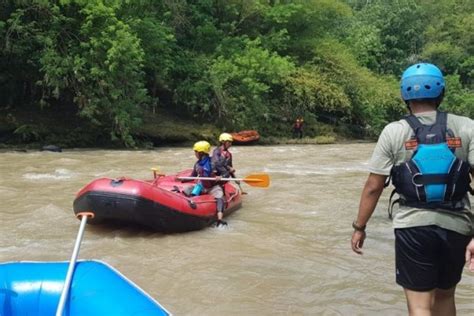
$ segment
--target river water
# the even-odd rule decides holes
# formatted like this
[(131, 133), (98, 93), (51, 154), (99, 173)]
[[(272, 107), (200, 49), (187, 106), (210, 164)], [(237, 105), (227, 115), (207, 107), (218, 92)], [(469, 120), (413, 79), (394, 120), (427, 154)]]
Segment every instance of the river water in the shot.
[[(375, 144), (346, 144), (342, 145), (303, 145), (232, 147), (234, 161), (239, 177), (254, 172), (266, 172), (272, 177), (269, 189), (255, 188), (242, 183), (246, 192), (242, 209), (227, 218), (229, 226), (225, 229), (211, 227), (200, 231), (168, 235), (133, 228), (87, 225), (79, 257), (85, 259), (98, 259), (108, 262), (141, 287), (175, 315), (407, 315), (403, 290), (394, 283), (393, 233), (386, 209), (390, 189), (385, 191), (369, 225), (364, 255), (359, 257), (350, 250), (351, 224), (356, 215), (361, 190), (367, 176), (367, 162)], [(0, 261), (64, 261), (70, 258), (80, 222), (73, 216), (72, 205), (75, 195), (81, 187), (96, 178), (124, 176), (141, 179), (152, 178), (151, 167), (159, 167), (161, 172), (168, 174), (192, 167), (195, 158), (191, 149), (170, 147), (146, 151), (68, 150), (61, 153), (43, 152), (5, 152), (0, 154), (0, 214), (1, 218)], [(465, 269), (456, 296), (458, 315), (474, 315), (474, 275)]]

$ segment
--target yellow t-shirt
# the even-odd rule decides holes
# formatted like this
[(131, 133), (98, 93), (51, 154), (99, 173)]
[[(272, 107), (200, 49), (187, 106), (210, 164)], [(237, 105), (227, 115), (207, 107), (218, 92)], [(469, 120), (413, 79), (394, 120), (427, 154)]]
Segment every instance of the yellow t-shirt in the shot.
[[(464, 209), (460, 211), (451, 211), (440, 209), (432, 210), (402, 206), (393, 212), (393, 224), (394, 228), (404, 228), (420, 226), (434, 225), (466, 235), (470, 235), (474, 234), (474, 215), (471, 211), (469, 196), (464, 197)], [(413, 150), (405, 150), (405, 142), (411, 138), (413, 131), (405, 119), (390, 123), (386, 126), (379, 137), (378, 141), (369, 164), (369, 172), (382, 175), (389, 175), (393, 166), (405, 162), (411, 158)], [(462, 148), (456, 148), (455, 155), (462, 160), (469, 162), (471, 168), (474, 168), (474, 121), (467, 117), (448, 114), (447, 121), (448, 129), (451, 129), (456, 137), (461, 137)], [(422, 124), (431, 125), (435, 123), (436, 119), (436, 111), (415, 114)]]

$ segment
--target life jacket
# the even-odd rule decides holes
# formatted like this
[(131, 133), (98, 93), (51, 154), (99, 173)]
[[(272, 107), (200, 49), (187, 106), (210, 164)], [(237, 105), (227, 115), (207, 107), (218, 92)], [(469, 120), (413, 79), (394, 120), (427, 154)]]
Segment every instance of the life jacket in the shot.
[(232, 167), (233, 167), (232, 162), (232, 153), (230, 151), (226, 150), (220, 150), (220, 153), (223, 158), (224, 158), (224, 162), (225, 166)]
[[(192, 176), (205, 177), (212, 177), (213, 175), (212, 171), (211, 160), (209, 156), (206, 156), (196, 162), (194, 166)], [(204, 188), (208, 189), (215, 185), (215, 181), (209, 180), (201, 180), (201, 182)]]
[(212, 166), (216, 174), (223, 177), (227, 177), (232, 176), (229, 172), (229, 167), (233, 167), (232, 158), (232, 154), (230, 151), (222, 149), (221, 147), (218, 147), (214, 149), (212, 156)]
[[(436, 209), (459, 210), (464, 207), (462, 200), (468, 191), (472, 192), (470, 185), (470, 164), (458, 158), (454, 154), (455, 149), (462, 146), (461, 139), (455, 137), (452, 131), (447, 129), (447, 113), (438, 111), (434, 125), (424, 125), (413, 115), (409, 115), (404, 118), (408, 123), (414, 132), (414, 137), (405, 143), (405, 149), (414, 151), (410, 160), (392, 168), (390, 177), (386, 184), (387, 186), (391, 178), (395, 189), (390, 197), (389, 210), (389, 217), (391, 218), (393, 205), (398, 202), (402, 205), (427, 209)], [(396, 191), (401, 197), (393, 202), (391, 200)]]
[(294, 126), (293, 124), (294, 129), (301, 129), (303, 124), (303, 120), (297, 119), (294, 124)]

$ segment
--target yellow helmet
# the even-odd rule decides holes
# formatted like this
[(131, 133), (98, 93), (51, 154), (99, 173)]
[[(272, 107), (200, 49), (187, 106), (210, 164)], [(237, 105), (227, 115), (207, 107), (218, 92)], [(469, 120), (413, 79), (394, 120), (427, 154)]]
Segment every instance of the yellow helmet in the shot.
[(223, 142), (227, 141), (232, 142), (233, 140), (233, 138), (231, 134), (227, 133), (222, 133), (219, 137), (219, 142)]
[(194, 144), (193, 149), (194, 151), (201, 152), (208, 154), (210, 153), (211, 145), (206, 141), (199, 141)]

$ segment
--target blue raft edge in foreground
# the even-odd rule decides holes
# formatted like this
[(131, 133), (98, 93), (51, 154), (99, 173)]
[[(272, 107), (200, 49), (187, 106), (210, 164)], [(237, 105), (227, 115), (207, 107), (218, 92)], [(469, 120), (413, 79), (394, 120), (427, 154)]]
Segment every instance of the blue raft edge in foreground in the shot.
[[(73, 316), (78, 315), (164, 315), (172, 315), (148, 294), (114, 268), (106, 263), (98, 260), (82, 260), (77, 262), (70, 289), (63, 315)], [(69, 262), (37, 262), (21, 261), (0, 263), (0, 316), (26, 315), (55, 315), (68, 267)]]

